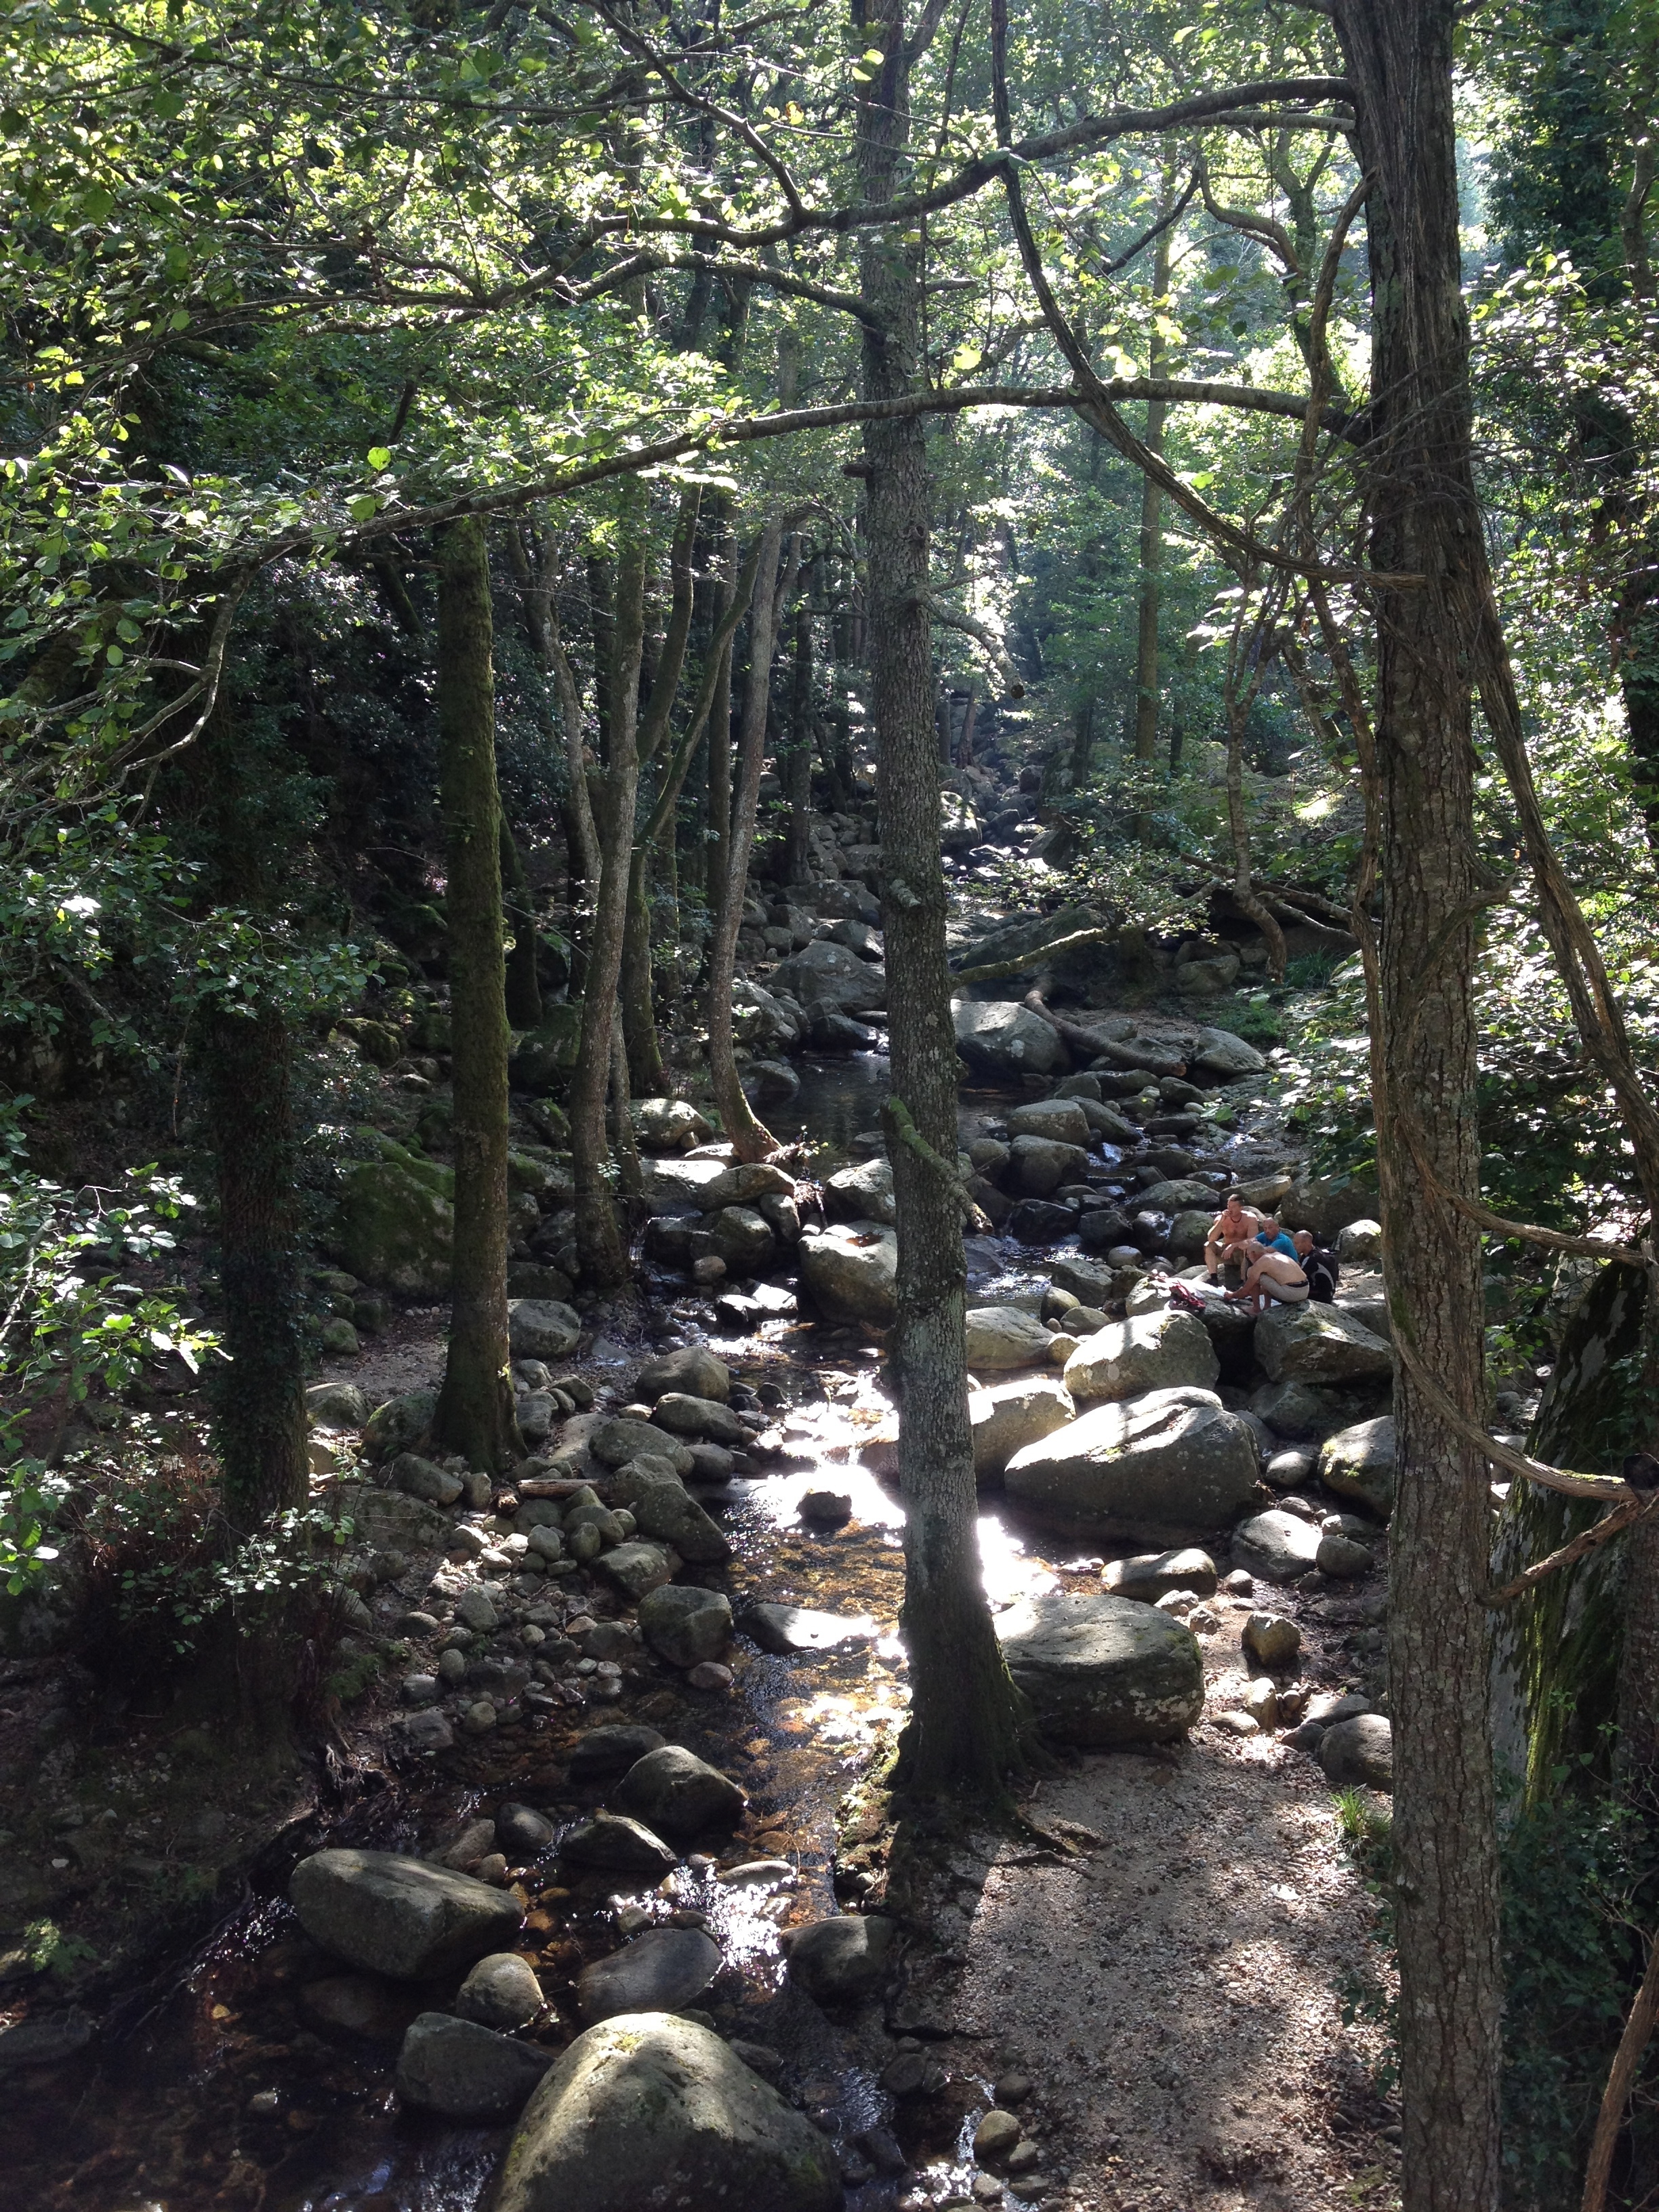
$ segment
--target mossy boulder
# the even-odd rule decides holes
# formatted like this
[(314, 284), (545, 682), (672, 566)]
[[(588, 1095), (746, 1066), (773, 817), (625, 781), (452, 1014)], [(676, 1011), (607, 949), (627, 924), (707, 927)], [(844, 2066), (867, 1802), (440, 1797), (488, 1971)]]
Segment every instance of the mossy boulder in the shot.
[(441, 1297), (448, 1291), (453, 1232), (453, 1170), (416, 1155), (380, 1132), (370, 1129), (360, 1133), (374, 1146), (374, 1157), (352, 1162), (345, 1171), (337, 1206), (321, 1238), (325, 1250), (355, 1275), (412, 1297)]
[(574, 1066), (580, 1047), (581, 1012), (580, 1004), (560, 1003), (546, 1007), (542, 1023), (537, 1028), (519, 1036), (509, 1063), (509, 1079), (514, 1088), (541, 1094), (561, 1086)]

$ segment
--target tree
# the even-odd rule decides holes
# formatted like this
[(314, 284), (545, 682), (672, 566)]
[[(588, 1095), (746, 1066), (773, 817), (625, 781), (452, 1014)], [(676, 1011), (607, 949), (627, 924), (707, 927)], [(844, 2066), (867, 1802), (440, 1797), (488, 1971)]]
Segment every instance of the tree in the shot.
[(476, 1467), (495, 1474), (522, 1455), (509, 1373), (506, 1275), (507, 1237), (508, 1054), (501, 860), (501, 812), (495, 770), (492, 619), (488, 553), (483, 524), (467, 519), (451, 525), (441, 538), (437, 654), (441, 792), (445, 832), (453, 1080), (454, 1216), (451, 1327), (434, 1432)]

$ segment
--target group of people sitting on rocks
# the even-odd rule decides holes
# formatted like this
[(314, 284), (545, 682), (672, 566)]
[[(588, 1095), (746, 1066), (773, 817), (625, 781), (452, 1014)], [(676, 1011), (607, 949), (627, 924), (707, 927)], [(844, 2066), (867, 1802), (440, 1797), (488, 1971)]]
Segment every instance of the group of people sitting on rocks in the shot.
[(1233, 1192), (1213, 1220), (1205, 1247), (1204, 1263), (1207, 1280), (1216, 1284), (1225, 1273), (1237, 1273), (1239, 1286), (1224, 1293), (1229, 1302), (1248, 1305), (1259, 1315), (1273, 1302), (1291, 1304), (1310, 1301), (1331, 1304), (1339, 1281), (1340, 1264), (1334, 1253), (1320, 1244), (1310, 1230), (1287, 1231), (1270, 1216), (1246, 1204), (1238, 1192)]

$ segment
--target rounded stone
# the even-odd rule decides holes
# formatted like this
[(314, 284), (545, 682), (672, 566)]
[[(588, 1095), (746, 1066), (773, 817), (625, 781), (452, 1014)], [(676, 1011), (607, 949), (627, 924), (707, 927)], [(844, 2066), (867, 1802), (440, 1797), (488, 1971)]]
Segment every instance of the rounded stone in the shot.
[(1091, 1592), (1060, 1591), (1025, 1601), (1001, 1617), (997, 1626), (1010, 1672), (1018, 1686), (1030, 1698), (1043, 1730), (1060, 1741), (1089, 1747), (1170, 1740), (1186, 1732), (1203, 1711), (1204, 1685), (1201, 1655), (1191, 1630), (1168, 1613), (1133, 1600)]

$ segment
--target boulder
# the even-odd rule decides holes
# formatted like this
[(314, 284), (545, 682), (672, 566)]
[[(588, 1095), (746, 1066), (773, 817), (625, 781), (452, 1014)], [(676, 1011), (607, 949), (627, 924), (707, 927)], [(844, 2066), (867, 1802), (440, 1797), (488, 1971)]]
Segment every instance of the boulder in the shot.
[(717, 1565), (731, 1556), (732, 1545), (707, 1510), (677, 1479), (645, 1485), (633, 1493), (627, 1508), (634, 1516), (638, 1533), (668, 1546), (684, 1559), (697, 1565)]
[(1247, 1617), (1242, 1637), (1243, 1650), (1262, 1667), (1279, 1672), (1291, 1667), (1301, 1650), (1301, 1633), (1297, 1623), (1283, 1616), (1257, 1610)]
[(1297, 1378), (1264, 1385), (1250, 1397), (1250, 1411), (1276, 1435), (1295, 1441), (1321, 1438), (1352, 1424), (1353, 1413), (1359, 1409), (1353, 1401), (1332, 1391)]
[(575, 1065), (580, 1048), (581, 1008), (577, 1001), (546, 1005), (541, 1024), (519, 1037), (509, 1060), (509, 1079), (514, 1087), (540, 1095), (559, 1087)]
[(517, 1934), (523, 1917), (520, 1901), (510, 1893), (428, 1861), (380, 1851), (329, 1848), (299, 1862), (289, 1881), (289, 1897), (306, 1934), (325, 1948), (368, 1971), (397, 1979), (422, 1980), (459, 1972), (487, 1954), (500, 1950)]
[(763, 1650), (778, 1656), (825, 1650), (874, 1642), (879, 1632), (878, 1623), (869, 1615), (844, 1615), (779, 1603), (754, 1603), (744, 1608), (737, 1626)]
[(588, 1448), (602, 1465), (619, 1469), (643, 1455), (666, 1460), (675, 1473), (683, 1477), (691, 1472), (693, 1463), (688, 1449), (656, 1425), (621, 1416), (599, 1421), (586, 1438)]
[(1233, 1033), (1222, 1029), (1206, 1026), (1199, 1029), (1196, 1040), (1188, 1053), (1188, 1067), (1228, 1080), (1264, 1071), (1267, 1063), (1260, 1051)]
[(648, 1753), (661, 1747), (665, 1740), (659, 1731), (643, 1724), (614, 1723), (592, 1728), (579, 1739), (568, 1764), (572, 1783), (586, 1783), (624, 1771)]
[(886, 978), (884, 966), (862, 959), (845, 945), (818, 939), (780, 963), (774, 970), (769, 981), (773, 991), (787, 993), (803, 1004), (821, 1003), (850, 1014), (886, 1007)]
[(653, 1414), (653, 1423), (683, 1438), (708, 1440), (728, 1447), (744, 1448), (751, 1440), (751, 1431), (728, 1407), (719, 1400), (697, 1396), (684, 1391), (673, 1390), (659, 1395)]
[(1377, 1262), (1381, 1260), (1382, 1232), (1380, 1223), (1366, 1217), (1348, 1221), (1338, 1232), (1335, 1247), (1338, 1256), (1345, 1267)]
[(421, 2014), (409, 2027), (399, 2054), (396, 2076), (397, 2092), (403, 2101), (462, 2124), (477, 2125), (512, 2118), (520, 2112), (553, 2063), (552, 2054), (469, 2021), (438, 2011)]
[(725, 1362), (703, 1347), (693, 1346), (674, 1350), (645, 1363), (634, 1386), (634, 1395), (641, 1401), (653, 1404), (666, 1392), (684, 1392), (702, 1399), (726, 1403), (730, 1393), (730, 1371)]
[(1063, 1383), (1051, 1376), (1033, 1376), (1001, 1383), (970, 1392), (969, 1407), (975, 1478), (982, 1487), (996, 1484), (1014, 1452), (1062, 1427), (1075, 1418), (1075, 1404)]
[(1233, 1534), (1233, 1553), (1237, 1565), (1252, 1574), (1278, 1583), (1295, 1581), (1312, 1571), (1316, 1565), (1322, 1534), (1317, 1526), (1287, 1511), (1275, 1509), (1260, 1514), (1241, 1523)]
[(1352, 1425), (1327, 1437), (1319, 1452), (1316, 1471), (1326, 1487), (1337, 1493), (1357, 1500), (1385, 1521), (1392, 1511), (1395, 1488), (1396, 1437), (1393, 1417), (1384, 1416)]
[(647, 1753), (632, 1766), (612, 1793), (613, 1802), (621, 1812), (668, 1837), (695, 1835), (713, 1828), (731, 1828), (741, 1819), (746, 1804), (744, 1794), (736, 1783), (681, 1746), (669, 1744)]
[(436, 1394), (429, 1389), (401, 1394), (380, 1404), (368, 1418), (363, 1437), (363, 1455), (374, 1462), (390, 1460), (404, 1451), (417, 1450), (428, 1441), (436, 1409)]
[(690, 1103), (683, 1099), (659, 1097), (633, 1102), (631, 1111), (639, 1145), (647, 1151), (676, 1154), (713, 1138), (713, 1127)]
[(880, 1916), (848, 1914), (801, 1926), (787, 1936), (787, 1979), (818, 2002), (858, 1999), (875, 1993), (883, 1979), (896, 1930), (893, 1922)]
[(1118, 1294), (1118, 1270), (1110, 1264), (1071, 1255), (1061, 1255), (1048, 1264), (1048, 1277), (1054, 1288), (1070, 1294), (1086, 1307), (1100, 1309)]
[(968, 1369), (975, 1376), (1047, 1364), (1051, 1331), (1033, 1315), (1003, 1306), (969, 1308), (965, 1318)]
[(1206, 1214), (1206, 1229), (1217, 1209), (1217, 1194), (1212, 1187), (1193, 1179), (1181, 1178), (1158, 1182), (1141, 1190), (1137, 1200), (1140, 1206), (1173, 1216), (1189, 1209), (1203, 1210)]
[(739, 1042), (753, 1051), (789, 1050), (800, 1041), (805, 1019), (750, 980), (739, 976), (733, 983), (732, 995), (734, 1029)]
[(679, 1563), (674, 1553), (659, 1543), (629, 1540), (600, 1554), (592, 1564), (637, 1604), (651, 1590), (671, 1580)]
[(701, 1928), (658, 1928), (641, 1934), (616, 1953), (586, 1967), (576, 1981), (577, 2005), (584, 2023), (592, 2024), (629, 2013), (676, 2012), (696, 2002), (720, 1972), (721, 1956), (719, 1945)]
[(1067, 1071), (1070, 1058), (1058, 1032), (1028, 1008), (1015, 1001), (979, 1002), (955, 999), (951, 1006), (958, 1054), (976, 1072), (1002, 1077), (1027, 1073), (1059, 1074)]
[(1050, 1244), (1068, 1235), (1076, 1224), (1076, 1209), (1072, 1206), (1028, 1197), (1019, 1201), (1008, 1215), (1003, 1225), (1006, 1233), (1022, 1244)]
[(1024, 1601), (999, 1619), (998, 1628), (1011, 1676), (1032, 1703), (1042, 1729), (1057, 1741), (1091, 1747), (1166, 1741), (1182, 1734), (1199, 1718), (1204, 1702), (1203, 1662), (1194, 1633), (1170, 1614), (1125, 1597), (1087, 1592), (1060, 1591)]
[(558, 2057), (519, 2122), (494, 2198), (494, 2212), (642, 2212), (650, 2206), (728, 2207), (739, 2212), (840, 2212), (844, 2195), (835, 2147), (710, 2029), (665, 2014), (622, 2014), (586, 2031)]
[(686, 1669), (702, 1662), (720, 1658), (727, 1647), (732, 1631), (732, 1605), (723, 1593), (671, 1584), (653, 1589), (641, 1602), (637, 1616), (640, 1627), (649, 1647), (673, 1665)]
[(1382, 1714), (1368, 1713), (1339, 1720), (1328, 1728), (1319, 1744), (1317, 1755), (1328, 1780), (1334, 1787), (1362, 1786), (1392, 1793), (1393, 1779), (1391, 1722)]
[(1352, 1182), (1309, 1176), (1297, 1181), (1276, 1204), (1280, 1225), (1291, 1230), (1305, 1228), (1312, 1231), (1322, 1243), (1331, 1243), (1348, 1224), (1373, 1218), (1377, 1201), (1377, 1193)]
[(1102, 1586), (1109, 1594), (1151, 1604), (1171, 1591), (1189, 1591), (1202, 1598), (1213, 1595), (1218, 1586), (1218, 1569), (1208, 1553), (1194, 1547), (1156, 1553), (1142, 1554), (1107, 1563), (1102, 1577)]
[(528, 1961), (514, 1953), (491, 1954), (476, 1963), (462, 1984), (454, 2001), (454, 2011), (462, 2018), (504, 2033), (526, 2026), (542, 2008), (545, 1998), (538, 1978)]
[(1200, 1539), (1231, 1522), (1254, 1496), (1258, 1464), (1255, 1438), (1244, 1418), (1224, 1410), (1212, 1392), (1188, 1385), (1100, 1407), (1013, 1454), (1003, 1480), (1008, 1494), (1057, 1525), (1093, 1537), (1165, 1544)]
[(362, 1389), (349, 1382), (330, 1382), (307, 1387), (306, 1393), (307, 1416), (310, 1426), (328, 1430), (361, 1429), (370, 1418), (372, 1407)]
[(579, 1864), (658, 1879), (678, 1865), (678, 1856), (672, 1848), (643, 1823), (626, 1815), (600, 1810), (567, 1833), (561, 1844), (561, 1855)]
[(1206, 1205), (1197, 1208), (1179, 1210), (1173, 1215), (1167, 1239), (1168, 1249), (1172, 1257), (1188, 1261), (1202, 1259), (1214, 1214), (1212, 1206)]
[(533, 1299), (508, 1300), (509, 1350), (514, 1360), (537, 1359), (550, 1363), (565, 1359), (574, 1348), (580, 1333), (580, 1320), (573, 1309), (557, 1301)]
[(757, 1210), (747, 1206), (733, 1205), (726, 1206), (711, 1217), (707, 1224), (713, 1238), (713, 1251), (733, 1276), (751, 1276), (769, 1265), (776, 1247), (771, 1225)]
[(1353, 1318), (1330, 1305), (1310, 1301), (1296, 1306), (1273, 1306), (1257, 1320), (1255, 1339), (1256, 1358), (1271, 1381), (1296, 1380), (1319, 1385), (1388, 1380), (1393, 1374), (1393, 1355), (1390, 1346)]
[(890, 1225), (896, 1220), (891, 1163), (884, 1156), (878, 1156), (845, 1167), (829, 1177), (824, 1185), (824, 1211), (828, 1219), (868, 1220)]
[(466, 1486), (459, 1475), (412, 1452), (403, 1452), (392, 1461), (389, 1472), (392, 1481), (403, 1493), (440, 1508), (453, 1505), (464, 1494)]
[(798, 1249), (802, 1278), (819, 1310), (832, 1322), (890, 1327), (896, 1316), (896, 1237), (893, 1230), (878, 1223), (864, 1221), (834, 1224), (817, 1235), (804, 1235)]
[(1328, 1530), (1322, 1535), (1316, 1554), (1316, 1565), (1322, 1573), (1335, 1580), (1355, 1580), (1370, 1572), (1376, 1565), (1374, 1555), (1368, 1546), (1340, 1530)]
[(1073, 1148), (1086, 1148), (1091, 1139), (1091, 1127), (1081, 1103), (1073, 1097), (1056, 1097), (1016, 1106), (1008, 1112), (1006, 1121), (1011, 1135), (1047, 1138)]
[(449, 1288), (453, 1231), (453, 1170), (419, 1158), (377, 1130), (365, 1129), (358, 1133), (373, 1147), (374, 1157), (353, 1163), (346, 1171), (334, 1209), (319, 1237), (324, 1250), (355, 1276), (410, 1297), (441, 1297)]
[(1063, 1369), (1065, 1384), (1079, 1403), (1102, 1400), (1120, 1401), (1188, 1384), (1207, 1389), (1219, 1378), (1219, 1364), (1208, 1332), (1196, 1315), (1165, 1306), (1161, 1311), (1137, 1315), (1082, 1340)]
[(698, 1201), (706, 1212), (714, 1212), (731, 1206), (750, 1206), (766, 1195), (793, 1195), (794, 1180), (785, 1170), (769, 1162), (741, 1163), (726, 1169), (701, 1189)]
[(1089, 1155), (1081, 1146), (1061, 1142), (1049, 1137), (1022, 1134), (1014, 1138), (1011, 1148), (1010, 1177), (1015, 1187), (1025, 1196), (1042, 1199), (1049, 1196), (1063, 1182), (1080, 1180), (1089, 1166)]
[(1171, 980), (1177, 993), (1185, 997), (1216, 997), (1231, 989), (1241, 970), (1237, 955), (1227, 952), (1211, 958), (1186, 961), (1176, 966)]

